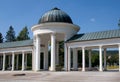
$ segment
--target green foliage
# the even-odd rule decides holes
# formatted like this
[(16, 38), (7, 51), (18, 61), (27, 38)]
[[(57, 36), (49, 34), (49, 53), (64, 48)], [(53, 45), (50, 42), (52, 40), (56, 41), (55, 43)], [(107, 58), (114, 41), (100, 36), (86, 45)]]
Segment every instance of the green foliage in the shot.
[[(107, 56), (107, 62), (109, 65), (120, 64), (118, 63), (119, 61), (119, 56), (117, 51), (111, 51), (110, 53), (110, 50)], [(114, 53), (113, 54), (113, 52), (114, 52)]]
[(59, 64), (60, 66), (64, 66), (64, 41), (60, 41), (59, 44)]
[[(78, 66), (81, 67), (82, 67), (82, 51), (80, 50), (78, 50)], [(89, 64), (88, 52), (89, 51), (85, 50), (85, 64), (88, 68)]]
[(0, 43), (3, 43), (3, 39), (4, 39), (2, 35), (2, 33), (0, 33)]
[(120, 28), (120, 20), (119, 18), (118, 24), (119, 30)]
[(99, 53), (97, 51), (93, 51), (92, 54), (91, 60), (93, 68), (94, 67), (99, 65)]
[(6, 36), (5, 39), (6, 37), (6, 42), (11, 42), (16, 40), (14, 28), (11, 26), (10, 25), (8, 32), (6, 32)]
[(29, 34), (27, 27), (26, 25), (21, 31), (17, 37), (18, 42), (19, 41), (23, 40), (27, 40), (30, 39)]

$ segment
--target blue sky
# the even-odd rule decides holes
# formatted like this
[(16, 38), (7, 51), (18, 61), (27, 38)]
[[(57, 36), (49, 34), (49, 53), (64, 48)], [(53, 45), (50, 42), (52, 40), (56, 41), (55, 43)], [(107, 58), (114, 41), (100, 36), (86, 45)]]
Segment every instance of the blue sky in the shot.
[(118, 29), (118, 24), (117, 26), (118, 21), (120, 18), (120, 0), (0, 0), (0, 32), (2, 32), (3, 36), (5, 36), (7, 31), (8, 31), (10, 25), (12, 25), (13, 26), (17, 36), (24, 26), (28, 26), (31, 38), (32, 38), (32, 34), (31, 27), (36, 24), (38, 23), (38, 21), (43, 14), (49, 10), (55, 7), (57, 7), (69, 14), (72, 19), (73, 23), (78, 25), (80, 26), (80, 30), (79, 33), (83, 33), (100, 31), (109, 30)]

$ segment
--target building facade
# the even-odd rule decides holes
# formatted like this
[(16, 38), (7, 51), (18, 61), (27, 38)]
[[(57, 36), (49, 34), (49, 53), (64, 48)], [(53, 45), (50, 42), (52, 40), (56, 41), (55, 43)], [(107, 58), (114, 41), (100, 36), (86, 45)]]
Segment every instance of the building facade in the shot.
[[(26, 70), (28, 61), (28, 57), (32, 56), (31, 57), (31, 66), (32, 66), (31, 70), (36, 71), (42, 71), (41, 68), (44, 70), (56, 71), (56, 65), (60, 64), (59, 63), (59, 43), (60, 41), (64, 41), (64, 68), (63, 70), (67, 71), (74, 70), (78, 70), (78, 50), (81, 50), (82, 52), (82, 69), (80, 70), (84, 71), (88, 69), (86, 69), (85, 60), (85, 55), (89, 55), (89, 71), (92, 67), (91, 62), (91, 51), (94, 49), (98, 49), (99, 51), (99, 71), (107, 70), (106, 69), (106, 52), (107, 48), (118, 48), (119, 54), (119, 65), (120, 63), (120, 30), (113, 30), (98, 32), (89, 33), (81, 34), (77, 34), (77, 33), (80, 29), (81, 28), (77, 25), (73, 24), (72, 20), (69, 15), (68, 15), (64, 12), (61, 10), (57, 8), (54, 8), (44, 14), (40, 19), (37, 25), (34, 25), (31, 29), (33, 33), (33, 38), (32, 40), (28, 40), (11, 42), (0, 43), (0, 69), (3, 71), (10, 69), (11, 71), (18, 70), (18, 69), (23, 71)], [(89, 50), (89, 54), (85, 54), (86, 49), (88, 52)], [(50, 52), (50, 59), (49, 61), (49, 56), (48, 52)], [(104, 67), (103, 64), (103, 59), (101, 58), (104, 58)], [(41, 52), (43, 55), (43, 57), (41, 57)], [(41, 61), (43, 62), (41, 66)], [(119, 66), (119, 71), (120, 69), (120, 64)], [(71, 56), (72, 54), (72, 58), (71, 60)], [(72, 61), (72, 65), (71, 67), (71, 63)], [(104, 52), (104, 53), (101, 52), (105, 51)]]

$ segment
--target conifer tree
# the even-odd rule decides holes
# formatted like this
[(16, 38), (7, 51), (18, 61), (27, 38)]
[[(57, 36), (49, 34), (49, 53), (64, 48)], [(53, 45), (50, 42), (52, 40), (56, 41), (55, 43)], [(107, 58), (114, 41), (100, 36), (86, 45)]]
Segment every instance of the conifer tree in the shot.
[(118, 24), (119, 30), (120, 28), (120, 20), (119, 18)]
[(3, 39), (4, 39), (2, 35), (2, 33), (0, 33), (0, 43), (3, 43)]
[(5, 35), (6, 41), (7, 42), (11, 42), (16, 40), (14, 28), (11, 26), (10, 26), (8, 31), (6, 33), (6, 37)]
[(17, 39), (18, 41), (22, 40), (26, 40), (30, 39), (29, 34), (27, 27), (26, 25), (20, 32), (18, 36), (17, 35)]

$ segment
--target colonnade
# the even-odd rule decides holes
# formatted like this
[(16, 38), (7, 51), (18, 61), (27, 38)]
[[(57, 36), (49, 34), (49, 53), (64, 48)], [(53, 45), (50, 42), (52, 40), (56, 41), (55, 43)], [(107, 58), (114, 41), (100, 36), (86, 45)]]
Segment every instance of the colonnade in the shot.
[[(2, 69), (2, 71), (5, 71), (5, 70), (11, 70), (11, 71), (18, 70), (18, 67), (19, 67), (19, 56), (20, 56), (20, 54), (22, 54), (22, 68), (21, 69), (23, 72), (25, 69), (27, 69), (27, 53), (23, 51), (22, 51), (22, 53), (19, 54), (17, 54), (17, 52), (2, 53), (0, 54), (0, 64)], [(6, 63), (6, 59), (8, 55), (8, 65), (6, 65), (7, 63)], [(15, 59), (15, 57), (17, 58)], [(17, 62), (15, 63), (15, 62)], [(15, 61), (16, 60), (16, 61)], [(16, 64), (16, 65), (15, 64)], [(7, 68), (6, 68), (7, 67)]]
[[(56, 69), (56, 65), (59, 64), (59, 45), (57, 41), (56, 40), (56, 34), (55, 33), (51, 33), (50, 36), (51, 40), (50, 38), (51, 46), (51, 57), (50, 66), (51, 64), (50, 69), (48, 67), (48, 41), (46, 41), (44, 48), (44, 69), (48, 69), (51, 71), (55, 71)], [(41, 51), (41, 47), (42, 41), (41, 43), (42, 38), (41, 40), (41, 35), (36, 35), (36, 39), (35, 44), (36, 48), (35, 49), (35, 60), (34, 58), (35, 62), (35, 66), (34, 70), (37, 71), (41, 70), (40, 69), (40, 59), (41, 61), (40, 57), (41, 53), (40, 55)]]
[[(77, 54), (78, 50), (79, 49), (75, 48), (68, 47), (68, 51), (67, 58), (66, 57), (67, 63), (66, 62), (67, 67), (66, 65), (68, 71), (72, 70), (71, 69), (71, 51), (73, 51), (73, 70), (78, 70), (78, 52)], [(107, 48), (102, 47), (104, 46), (99, 46), (98, 50), (99, 48), (98, 52), (99, 50), (99, 71), (107, 70), (106, 57), (106, 52)], [(85, 55), (88, 55), (86, 54), (85, 54), (85, 50), (86, 48), (89, 52), (88, 51), (89, 63), (89, 67), (87, 68), (91, 69), (92, 67), (91, 60), (91, 56), (92, 54), (91, 53), (92, 49), (87, 49), (87, 47), (81, 47), (82, 55), (82, 71), (85, 71), (85, 66), (86, 68), (85, 63)], [(118, 45), (119, 55), (119, 72), (120, 70), (120, 45)], [(104, 60), (103, 62), (103, 58), (104, 56)], [(103, 51), (103, 55), (102, 53)], [(103, 64), (104, 62), (104, 66)]]

